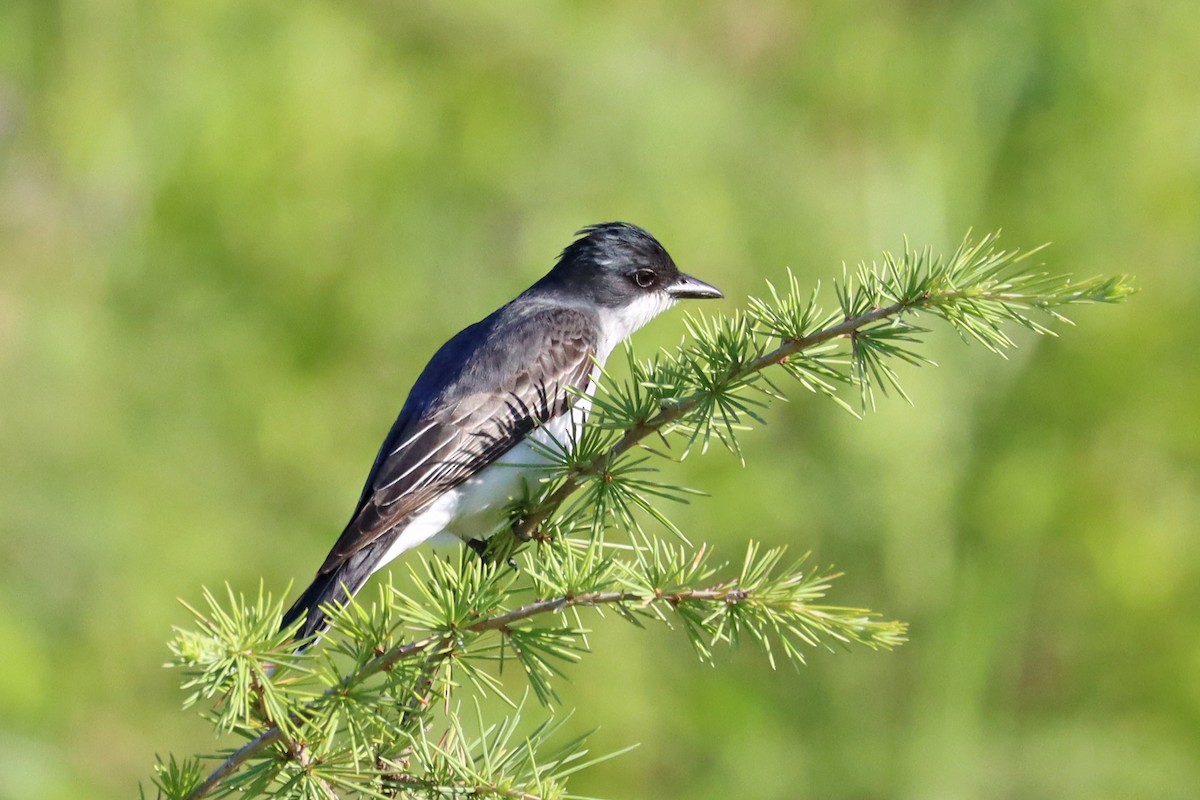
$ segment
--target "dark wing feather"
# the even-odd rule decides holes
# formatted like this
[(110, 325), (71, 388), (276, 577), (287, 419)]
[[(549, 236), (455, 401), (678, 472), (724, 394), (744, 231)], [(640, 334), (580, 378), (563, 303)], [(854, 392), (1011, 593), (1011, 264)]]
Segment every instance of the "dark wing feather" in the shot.
[[(595, 368), (597, 326), (593, 317), (581, 310), (558, 308), (523, 314), (515, 319), (505, 319), (503, 310), (452, 340), (437, 354), (414, 387), (410, 399), (379, 454), (355, 514), (319, 571), (326, 574), (421, 510), (446, 491), (457, 486), (506, 453), (536, 426), (567, 412), (579, 394), (585, 391)], [(444, 387), (431, 402), (422, 384), (428, 379)], [(518, 353), (510, 346), (513, 341), (525, 344)], [(410, 409), (415, 400), (423, 405)], [(472, 342), (465, 348), (460, 340)]]

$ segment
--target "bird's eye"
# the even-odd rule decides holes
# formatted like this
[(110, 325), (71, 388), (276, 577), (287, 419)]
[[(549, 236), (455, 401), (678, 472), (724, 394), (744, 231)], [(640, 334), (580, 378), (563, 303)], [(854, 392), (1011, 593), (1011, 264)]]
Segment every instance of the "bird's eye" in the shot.
[(653, 270), (647, 269), (640, 269), (633, 273), (632, 278), (633, 282), (641, 288), (650, 288), (656, 283), (656, 275)]

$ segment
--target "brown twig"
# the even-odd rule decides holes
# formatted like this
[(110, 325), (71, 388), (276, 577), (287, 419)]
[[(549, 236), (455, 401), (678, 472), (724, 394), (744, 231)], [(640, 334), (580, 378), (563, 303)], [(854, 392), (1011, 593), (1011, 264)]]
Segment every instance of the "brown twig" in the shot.
[[(588, 477), (601, 474), (610, 467), (618, 457), (634, 447), (648, 436), (681, 419), (703, 401), (705, 395), (697, 393), (662, 408), (656, 415), (627, 429), (621, 439), (609, 450), (597, 456), (589, 463), (569, 476), (531, 512), (514, 524), (512, 533), (525, 542), (536, 537), (538, 528), (583, 484)], [(864, 326), (898, 314), (912, 306), (898, 302), (846, 320), (805, 337), (785, 340), (776, 348), (747, 363), (729, 375), (729, 382), (737, 382), (768, 368), (785, 362), (790, 356), (832, 339), (851, 334)]]

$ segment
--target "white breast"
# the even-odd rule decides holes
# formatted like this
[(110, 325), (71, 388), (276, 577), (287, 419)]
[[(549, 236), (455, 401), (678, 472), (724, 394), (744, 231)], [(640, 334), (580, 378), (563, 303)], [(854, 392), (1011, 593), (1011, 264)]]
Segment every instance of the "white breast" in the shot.
[(444, 493), (413, 517), (372, 571), (377, 571), (403, 553), (426, 542), (436, 545), (491, 537), (506, 521), (504, 511), (509, 502), (524, 491), (526, 485), (533, 486), (546, 474), (545, 466), (548, 462), (547, 446), (552, 451), (569, 442), (582, 430), (591, 406), (590, 399), (594, 393), (599, 372), (597, 366), (587, 387), (586, 396), (578, 399), (569, 413), (560, 416), (535, 429), (521, 442), (496, 461), (456, 487)]

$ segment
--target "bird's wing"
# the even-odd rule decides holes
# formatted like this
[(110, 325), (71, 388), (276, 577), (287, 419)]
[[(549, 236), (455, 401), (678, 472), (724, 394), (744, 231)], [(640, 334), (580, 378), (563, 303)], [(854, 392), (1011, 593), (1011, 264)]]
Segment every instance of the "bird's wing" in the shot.
[(378, 458), (357, 511), (319, 571), (324, 574), (337, 568), (345, 560), (421, 510), (446, 491), (462, 483), (506, 453), (534, 428), (568, 411), (580, 392), (585, 392), (596, 365), (597, 344), (594, 325), (582, 312), (562, 308), (531, 314), (505, 332), (504, 341), (525, 343), (525, 352), (513, 352), (490, 342), (465, 357), (457, 368), (459, 375), (488, 375), (489, 390), (469, 393), (451, 390), (447, 398), (407, 422), (403, 415)]

